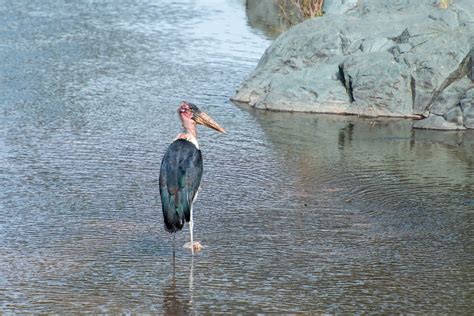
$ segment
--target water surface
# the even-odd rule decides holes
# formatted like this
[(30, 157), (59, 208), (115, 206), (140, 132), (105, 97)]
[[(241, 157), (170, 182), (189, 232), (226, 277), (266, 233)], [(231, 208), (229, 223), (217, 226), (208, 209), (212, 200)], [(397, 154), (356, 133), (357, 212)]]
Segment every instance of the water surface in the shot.
[[(474, 137), (473, 133), (412, 131), (411, 122), (400, 120), (371, 120), (346, 117), (256, 112), (231, 104), (228, 100), (240, 83), (253, 69), (270, 42), (262, 32), (248, 27), (243, 1), (48, 1), (34, 2), (0, 0), (0, 310), (7, 313), (106, 312), (206, 313), (210, 312), (445, 313), (467, 313), (473, 309), (474, 255)], [(166, 148), (180, 130), (175, 110), (181, 99), (195, 102), (229, 131), (225, 136), (202, 128), (199, 135), (205, 161), (205, 175), (195, 210), (195, 236), (206, 248), (194, 257), (180, 246), (188, 240), (188, 228), (176, 236), (176, 259), (172, 255), (172, 240), (163, 228), (158, 189), (159, 164)]]

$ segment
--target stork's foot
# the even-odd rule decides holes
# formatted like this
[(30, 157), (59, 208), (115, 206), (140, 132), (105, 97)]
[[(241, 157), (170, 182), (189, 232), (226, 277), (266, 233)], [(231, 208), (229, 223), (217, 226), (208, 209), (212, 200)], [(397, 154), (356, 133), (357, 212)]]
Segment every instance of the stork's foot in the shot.
[(183, 247), (189, 249), (190, 249), (196, 252), (202, 250), (203, 247), (199, 241), (194, 241), (192, 245), (191, 246), (191, 242), (189, 242), (185, 243)]

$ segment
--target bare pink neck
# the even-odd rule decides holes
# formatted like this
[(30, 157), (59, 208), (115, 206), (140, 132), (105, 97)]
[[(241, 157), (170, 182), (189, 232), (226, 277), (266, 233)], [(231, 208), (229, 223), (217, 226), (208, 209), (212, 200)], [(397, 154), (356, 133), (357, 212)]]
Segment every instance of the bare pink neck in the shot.
[(196, 124), (192, 119), (187, 117), (184, 115), (180, 115), (180, 118), (182, 122), (183, 128), (185, 129), (186, 133), (193, 135), (196, 139), (197, 136), (197, 133)]

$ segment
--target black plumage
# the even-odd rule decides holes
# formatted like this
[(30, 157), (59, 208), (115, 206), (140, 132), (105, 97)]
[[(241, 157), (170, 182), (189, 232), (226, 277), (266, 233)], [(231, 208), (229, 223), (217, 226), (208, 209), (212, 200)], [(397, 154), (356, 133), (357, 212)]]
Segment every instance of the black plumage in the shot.
[(203, 171), (203, 163), (201, 151), (190, 141), (183, 139), (177, 139), (170, 145), (165, 154), (161, 164), (159, 184), (165, 228), (168, 232), (173, 233), (182, 229), (184, 223), (190, 221), (190, 215), (193, 201), (196, 197), (201, 180)]

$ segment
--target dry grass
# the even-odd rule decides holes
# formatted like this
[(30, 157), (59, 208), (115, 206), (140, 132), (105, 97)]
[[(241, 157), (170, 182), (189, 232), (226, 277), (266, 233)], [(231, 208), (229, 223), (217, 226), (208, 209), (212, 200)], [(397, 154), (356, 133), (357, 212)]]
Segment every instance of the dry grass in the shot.
[(449, 2), (451, 1), (447, 0), (439, 0), (438, 7), (442, 9), (447, 9), (449, 6)]
[(279, 0), (279, 5), (282, 18), (286, 20), (290, 25), (294, 23), (295, 18), (292, 18), (292, 13), (295, 13), (303, 20), (323, 15), (323, 8), (324, 0)]
[(301, 13), (304, 19), (312, 18), (318, 16), (322, 16), (323, 14), (322, 9), (324, 1), (325, 0), (289, 0), (289, 2), (297, 8)]

